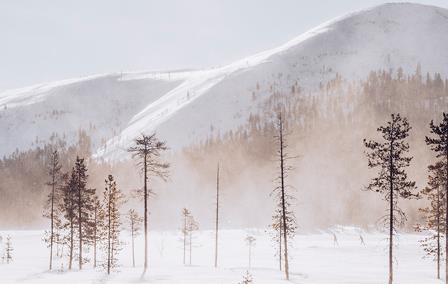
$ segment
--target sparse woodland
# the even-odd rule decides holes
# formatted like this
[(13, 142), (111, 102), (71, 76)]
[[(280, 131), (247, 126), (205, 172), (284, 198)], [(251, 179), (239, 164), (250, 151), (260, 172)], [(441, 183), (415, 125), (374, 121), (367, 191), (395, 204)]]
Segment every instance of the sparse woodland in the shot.
[[(179, 151), (171, 151), (168, 145), (155, 134), (140, 134), (126, 150), (132, 159), (113, 163), (92, 159), (89, 136), (80, 129), (78, 142), (68, 146), (61, 137), (54, 136), (48, 145), (22, 152), (18, 151), (0, 160), (0, 210), (4, 217), (2, 226), (13, 226), (7, 222), (21, 211), (23, 225), (30, 224), (43, 214), (47, 226), (42, 239), (48, 247), (49, 270), (76, 271), (91, 267), (108, 274), (119, 273), (120, 263), (118, 259), (121, 250), (128, 247), (132, 250), (132, 259), (127, 259), (129, 267), (141, 267), (143, 280), (151, 270), (150, 261), (152, 252), (149, 248), (153, 218), (167, 223), (164, 214), (175, 217), (180, 226), (178, 232), (182, 248), (179, 252), (179, 263), (191, 266), (196, 262), (195, 248), (199, 246), (203, 230), (210, 231), (210, 267), (220, 267), (220, 244), (227, 241), (221, 237), (220, 231), (232, 217), (240, 221), (256, 215), (258, 223), (251, 223), (247, 226), (259, 227), (260, 222), (272, 240), (272, 254), (284, 279), (289, 280), (294, 269), (290, 264), (291, 254), (294, 237), (308, 228), (307, 220), (319, 210), (326, 213), (313, 219), (315, 227), (326, 228), (333, 224), (349, 224), (364, 228), (373, 223), (388, 235), (388, 283), (394, 283), (395, 248), (399, 243), (397, 236), (400, 230), (416, 231), (426, 234), (421, 243), (422, 253), (435, 261), (434, 277), (448, 279), (448, 209), (448, 80), (443, 80), (439, 74), (422, 74), (418, 66), (414, 74), (404, 75), (401, 70), (372, 72), (364, 81), (352, 83), (339, 76), (311, 91), (302, 90), (297, 80), (291, 80), (288, 89), (274, 88), (275, 82), (261, 82), (251, 90), (255, 104), (259, 105), (260, 111), (250, 115), (245, 123), (235, 130), (224, 132), (212, 131), (208, 139)], [(177, 171), (177, 160), (205, 185), (209, 199), (202, 204), (192, 202), (185, 207), (174, 201), (166, 206), (166, 213), (152, 203), (168, 187), (182, 188), (190, 186)], [(252, 187), (259, 191), (245, 191), (254, 207), (232, 210), (245, 202), (229, 204), (228, 200), (240, 194), (253, 176), (265, 178)], [(241, 283), (256, 283), (251, 274), (256, 238), (250, 234), (242, 243), (248, 247), (248, 270)], [(13, 240), (8, 236), (5, 243), (3, 259), (7, 264), (14, 260)], [(141, 234), (143, 241), (143, 259), (136, 258), (135, 248)], [(130, 235), (131, 243), (122, 242), (123, 235)], [(207, 222), (202, 223), (203, 213), (207, 212)], [(259, 100), (262, 94), (269, 94), (266, 100)], [(440, 276), (445, 266), (446, 276)], [(357, 214), (365, 210), (369, 214)], [(362, 234), (359, 239), (365, 245)], [(25, 202), (27, 206), (16, 207)]]

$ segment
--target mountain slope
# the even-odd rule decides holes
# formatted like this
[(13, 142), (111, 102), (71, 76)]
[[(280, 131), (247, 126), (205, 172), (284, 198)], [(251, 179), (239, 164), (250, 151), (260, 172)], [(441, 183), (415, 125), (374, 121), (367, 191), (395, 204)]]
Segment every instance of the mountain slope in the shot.
[[(372, 70), (402, 67), (406, 72), (412, 72), (420, 62), (424, 72), (439, 72), (445, 77), (448, 73), (448, 10), (440, 8), (415, 4), (387, 4), (350, 14), (325, 23), (277, 48), (254, 55), (222, 67), (204, 70), (163, 72), (147, 72), (103, 75), (48, 84), (0, 93), (0, 133), (5, 137), (0, 154), (8, 154), (17, 147), (22, 149), (33, 146), (36, 139), (46, 141), (53, 132), (63, 134), (70, 139), (74, 139), (79, 128), (91, 130), (97, 155), (111, 158), (123, 156), (124, 150), (134, 137), (142, 132), (157, 131), (174, 149), (202, 139), (215, 132), (233, 129), (244, 122), (251, 112), (256, 112), (265, 99), (269, 98), (271, 85), (278, 91), (287, 90), (297, 81), (301, 87), (311, 90), (319, 84), (335, 77), (337, 73), (348, 79), (358, 79), (366, 76)], [(257, 96), (252, 95), (257, 85)]]

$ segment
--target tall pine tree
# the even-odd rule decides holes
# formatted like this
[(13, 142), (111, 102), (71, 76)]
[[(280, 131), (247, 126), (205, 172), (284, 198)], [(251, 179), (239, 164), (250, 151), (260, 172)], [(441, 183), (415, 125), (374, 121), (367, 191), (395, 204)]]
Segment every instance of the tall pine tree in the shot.
[(165, 142), (158, 139), (154, 133), (150, 135), (143, 134), (134, 140), (134, 145), (127, 150), (132, 154), (132, 156), (138, 160), (138, 164), (143, 174), (143, 183), (144, 219), (144, 270), (142, 276), (143, 278), (148, 268), (148, 256), (149, 258), (148, 249), (148, 200), (150, 191), (148, 187), (148, 182), (149, 176), (156, 176), (165, 180), (168, 175), (169, 164), (160, 160), (162, 153), (168, 149)]
[(389, 273), (388, 280), (389, 284), (393, 283), (393, 260), (394, 234), (398, 226), (403, 224), (406, 219), (406, 215), (398, 206), (398, 198), (407, 199), (415, 198), (417, 195), (412, 192), (415, 190), (415, 181), (409, 181), (405, 170), (410, 164), (412, 157), (405, 156), (409, 151), (409, 144), (404, 140), (408, 137), (411, 127), (406, 118), (402, 118), (399, 114), (392, 114), (390, 119), (385, 126), (381, 126), (376, 130), (382, 135), (383, 141), (364, 140), (365, 147), (368, 149), (367, 155), (369, 168), (379, 168), (378, 176), (373, 179), (366, 189), (380, 193), (388, 203), (388, 207), (387, 214), (382, 218), (389, 230)]
[[(441, 182), (444, 186), (445, 202), (445, 208), (448, 208), (448, 142), (448, 113), (443, 113), (443, 117), (441, 122), (439, 124), (435, 124), (433, 120), (430, 123), (430, 130), (433, 137), (426, 137), (426, 143), (436, 154), (437, 159), (442, 163), (442, 169)], [(447, 256), (448, 250), (448, 210), (445, 210), (445, 256)], [(448, 283), (448, 260), (445, 258), (445, 273), (446, 283)]]

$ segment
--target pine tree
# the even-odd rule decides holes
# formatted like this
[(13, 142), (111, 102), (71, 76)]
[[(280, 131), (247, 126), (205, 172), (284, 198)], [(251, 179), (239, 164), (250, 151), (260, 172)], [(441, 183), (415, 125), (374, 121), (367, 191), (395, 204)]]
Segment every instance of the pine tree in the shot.
[(389, 232), (389, 275), (388, 280), (390, 284), (393, 282), (393, 237), (397, 227), (405, 223), (406, 217), (405, 213), (398, 207), (398, 198), (409, 199), (418, 197), (413, 192), (415, 189), (415, 182), (409, 181), (406, 173), (405, 168), (409, 166), (412, 158), (404, 155), (409, 151), (409, 144), (404, 140), (408, 137), (411, 127), (406, 118), (402, 118), (399, 114), (392, 114), (391, 119), (386, 126), (381, 126), (376, 130), (382, 134), (384, 142), (370, 141), (364, 140), (365, 147), (370, 151), (366, 153), (368, 160), (368, 164), (369, 168), (379, 168), (378, 176), (373, 179), (366, 189), (372, 191), (380, 193), (389, 204), (388, 213), (382, 219), (388, 228)]
[(188, 209), (187, 208), (183, 208), (182, 212), (183, 222), (182, 232), (183, 236), (183, 263), (185, 266), (186, 262), (186, 251), (187, 241), (188, 229), (187, 231), (188, 225), (188, 220), (190, 216), (190, 213)]
[(428, 181), (428, 186), (420, 191), (421, 196), (423, 196), (429, 201), (429, 205), (418, 210), (424, 214), (425, 224), (421, 225), (417, 225), (416, 230), (420, 232), (423, 231), (427, 231), (432, 233), (431, 235), (426, 237), (422, 240), (420, 242), (427, 256), (433, 257), (437, 265), (437, 279), (440, 279), (440, 265), (442, 256), (441, 243), (443, 237), (445, 220), (446, 205), (444, 201), (446, 200), (445, 192), (442, 190), (444, 185), (443, 183), (445, 174), (444, 169), (445, 167), (442, 162), (437, 162), (436, 164), (428, 167), (429, 172)]
[(75, 201), (77, 187), (76, 182), (76, 175), (74, 169), (70, 175), (66, 174), (63, 175), (64, 186), (62, 188), (63, 198), (63, 202), (61, 206), (64, 213), (64, 221), (62, 225), (62, 229), (64, 230), (65, 234), (62, 239), (63, 245), (66, 245), (68, 248), (68, 269), (71, 270), (74, 255), (75, 243), (76, 213), (76, 199)]
[(276, 212), (273, 218), (274, 222), (272, 226), (274, 230), (279, 230), (279, 242), (283, 241), (283, 257), (285, 274), (286, 280), (289, 280), (289, 269), (288, 246), (290, 239), (294, 237), (296, 230), (296, 219), (294, 213), (291, 209), (291, 203), (294, 198), (290, 192), (292, 188), (285, 183), (289, 173), (293, 168), (287, 164), (288, 160), (292, 159), (295, 157), (290, 157), (287, 152), (288, 145), (286, 141), (287, 132), (285, 133), (283, 117), (280, 112), (277, 117), (276, 128), (278, 134), (274, 136), (278, 148), (276, 154), (278, 165), (278, 174), (275, 180), (277, 184), (271, 195), (275, 198), (277, 207)]
[(75, 207), (76, 209), (75, 219), (77, 224), (78, 236), (78, 260), (79, 270), (81, 270), (83, 265), (88, 259), (83, 257), (83, 245), (87, 243), (92, 243), (93, 235), (93, 228), (92, 220), (94, 209), (95, 189), (87, 188), (87, 168), (85, 164), (84, 159), (77, 157), (73, 171), (75, 180), (74, 182), (76, 189)]
[(6, 239), (5, 248), (5, 253), (4, 257), (7, 263), (9, 264), (12, 260), (13, 259), (12, 254), (13, 249), (12, 244), (11, 237), (8, 235)]
[(56, 237), (55, 230), (58, 230), (60, 228), (61, 222), (58, 210), (61, 199), (61, 193), (57, 190), (60, 182), (61, 176), (61, 165), (60, 165), (58, 152), (56, 150), (51, 153), (49, 159), (50, 161), (48, 166), (48, 170), (50, 181), (46, 184), (51, 187), (51, 191), (46, 202), (44, 216), (50, 219), (50, 229), (48, 238), (45, 241), (49, 243), (50, 251), (49, 270), (52, 270), (53, 258), (53, 247)]
[(121, 222), (120, 213), (119, 209), (124, 201), (124, 196), (118, 188), (113, 176), (109, 175), (105, 181), (106, 186), (104, 192), (105, 214), (107, 237), (107, 262), (106, 266), (107, 272), (109, 275), (112, 268), (116, 268), (118, 264), (117, 261), (118, 253), (121, 249), (120, 234), (120, 230)]
[(248, 268), (251, 269), (252, 250), (252, 247), (255, 246), (255, 242), (256, 240), (254, 236), (248, 235), (245, 239), (247, 245), (249, 249), (249, 257)]
[(135, 244), (134, 246), (135, 237), (139, 235), (141, 229), (141, 225), (143, 221), (143, 218), (139, 216), (137, 212), (133, 209), (130, 209), (127, 216), (128, 220), (129, 227), (131, 234), (132, 255), (132, 264), (134, 268), (135, 266)]
[[(436, 137), (426, 137), (426, 144), (436, 153), (436, 157), (441, 161), (442, 168), (441, 169), (442, 173), (440, 182), (444, 186), (445, 202), (445, 208), (448, 208), (448, 143), (448, 113), (443, 113), (443, 117), (441, 122), (437, 125), (431, 120), (430, 125), (431, 134)], [(445, 232), (445, 257), (448, 256), (448, 210), (445, 210), (445, 222), (444, 226)], [(447, 257), (445, 259), (446, 277), (446, 283), (448, 283), (448, 262)]]
[(158, 139), (155, 134), (148, 135), (142, 135), (134, 140), (134, 145), (127, 150), (132, 154), (133, 158), (138, 158), (138, 165), (143, 173), (144, 179), (143, 181), (144, 185), (143, 191), (144, 209), (144, 252), (144, 269), (142, 277), (145, 275), (148, 267), (148, 198), (150, 192), (148, 188), (148, 179), (150, 175), (157, 176), (165, 180), (168, 175), (169, 164), (161, 161), (160, 160), (162, 153), (168, 149), (165, 142)]

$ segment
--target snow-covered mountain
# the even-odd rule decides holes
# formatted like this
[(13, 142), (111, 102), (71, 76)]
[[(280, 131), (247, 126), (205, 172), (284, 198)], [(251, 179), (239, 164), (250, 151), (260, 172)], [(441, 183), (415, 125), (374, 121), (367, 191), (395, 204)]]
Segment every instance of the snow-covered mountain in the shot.
[[(22, 149), (47, 141), (54, 132), (73, 140), (79, 128), (90, 130), (97, 156), (114, 157), (121, 156), (132, 139), (143, 132), (156, 131), (174, 149), (203, 139), (215, 131), (224, 131), (232, 129), (245, 122), (250, 112), (255, 112), (269, 95), (268, 88), (275, 81), (279, 89), (288, 89), (297, 81), (303, 87), (311, 89), (319, 84), (333, 78), (339, 72), (344, 78), (355, 79), (364, 78), (371, 70), (403, 68), (407, 72), (413, 72), (420, 62), (423, 72), (439, 72), (444, 76), (448, 76), (448, 10), (437, 7), (403, 3), (399, 4), (387, 4), (353, 13), (327, 22), (303, 34), (280, 47), (253, 55), (225, 66), (203, 70), (186, 70), (166, 72), (144, 72), (107, 74), (38, 85), (0, 93), (0, 131), (2, 139), (0, 154), (9, 154), (17, 148)], [(252, 93), (257, 85), (260, 89), (255, 98)]]

